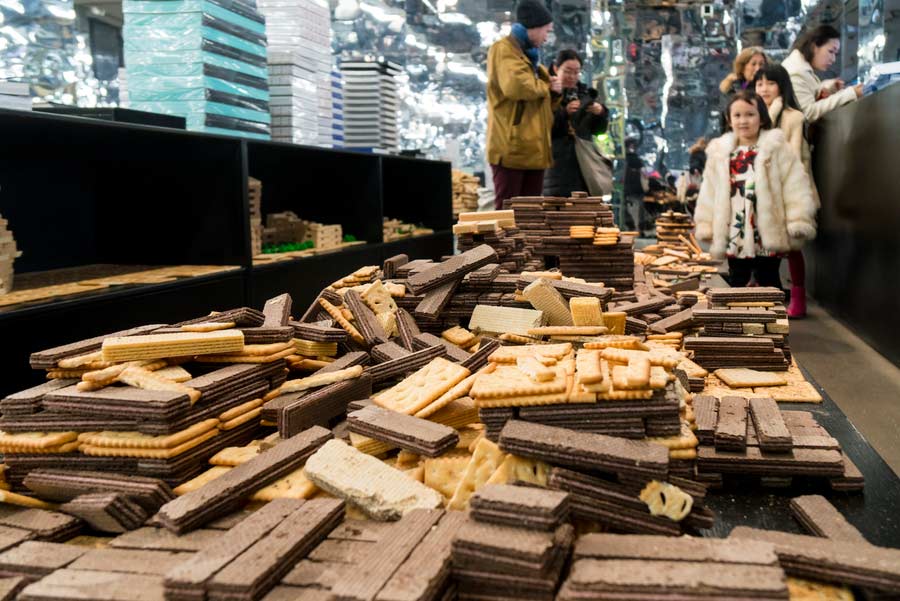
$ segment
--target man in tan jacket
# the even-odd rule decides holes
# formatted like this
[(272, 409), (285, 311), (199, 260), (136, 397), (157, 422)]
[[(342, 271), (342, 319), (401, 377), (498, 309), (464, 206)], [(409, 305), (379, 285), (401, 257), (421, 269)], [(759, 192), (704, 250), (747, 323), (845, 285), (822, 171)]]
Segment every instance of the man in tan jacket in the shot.
[(505, 199), (517, 196), (538, 196), (542, 194), (544, 170), (552, 166), (551, 135), (554, 108), (559, 104), (561, 97), (561, 83), (557, 77), (551, 77), (546, 68), (540, 64), (539, 47), (544, 44), (553, 27), (552, 16), (542, 0), (520, 0), (516, 13), (517, 22), (512, 27), (511, 35), (494, 43), (488, 54), (487, 67), (488, 76), (487, 93), (488, 114), (487, 145), (488, 161), (492, 168), (495, 192), (495, 207), (500, 210)]

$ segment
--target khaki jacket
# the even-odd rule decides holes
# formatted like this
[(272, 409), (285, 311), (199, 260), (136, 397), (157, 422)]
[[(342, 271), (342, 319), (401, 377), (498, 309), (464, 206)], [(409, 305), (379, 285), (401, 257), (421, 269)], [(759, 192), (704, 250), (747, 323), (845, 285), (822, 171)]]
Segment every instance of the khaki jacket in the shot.
[(554, 108), (559, 105), (560, 97), (555, 94), (551, 96), (549, 73), (545, 67), (539, 66), (537, 74), (515, 37), (509, 36), (494, 43), (488, 54), (487, 67), (488, 80), (487, 89), (488, 122), (487, 135), (488, 163), (513, 169), (542, 170), (552, 166), (551, 135)]

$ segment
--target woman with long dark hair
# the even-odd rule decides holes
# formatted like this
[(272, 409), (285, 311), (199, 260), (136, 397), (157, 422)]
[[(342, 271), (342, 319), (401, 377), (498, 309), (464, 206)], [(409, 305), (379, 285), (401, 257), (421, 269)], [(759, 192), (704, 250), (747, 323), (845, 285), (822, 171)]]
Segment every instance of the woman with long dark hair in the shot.
[(802, 34), (797, 38), (792, 51), (782, 64), (790, 76), (798, 103), (808, 122), (813, 123), (832, 110), (854, 101), (863, 95), (862, 84), (847, 88), (842, 79), (832, 79), (823, 81), (816, 75), (816, 71), (823, 72), (829, 70), (835, 62), (841, 45), (841, 36), (839, 31), (828, 25), (820, 25)]
[[(782, 130), (788, 144), (801, 159), (809, 180), (814, 202), (817, 209), (820, 205), (817, 191), (811, 170), (811, 154), (805, 133), (806, 129), (804, 116), (795, 97), (790, 76), (784, 68), (778, 65), (770, 65), (757, 72), (755, 79), (755, 88), (757, 93), (765, 102), (774, 126)], [(794, 318), (800, 318), (806, 316), (805, 273), (805, 263), (801, 249), (788, 252), (788, 260), (792, 284), (788, 316)]]

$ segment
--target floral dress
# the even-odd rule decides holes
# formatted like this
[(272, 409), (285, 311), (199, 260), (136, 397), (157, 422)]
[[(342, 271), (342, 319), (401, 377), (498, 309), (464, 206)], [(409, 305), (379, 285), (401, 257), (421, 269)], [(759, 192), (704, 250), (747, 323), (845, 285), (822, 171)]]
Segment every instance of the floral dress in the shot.
[(756, 223), (756, 197), (754, 164), (757, 154), (757, 146), (739, 146), (730, 155), (730, 174), (731, 222), (726, 253), (729, 258), (745, 259), (760, 256), (768, 257), (776, 255), (767, 251), (763, 246)]

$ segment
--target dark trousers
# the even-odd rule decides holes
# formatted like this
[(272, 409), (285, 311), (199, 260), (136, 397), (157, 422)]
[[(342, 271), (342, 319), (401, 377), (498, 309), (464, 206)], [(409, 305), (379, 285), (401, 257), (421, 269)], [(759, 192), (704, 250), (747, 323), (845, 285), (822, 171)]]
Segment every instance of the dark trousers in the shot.
[(764, 287), (772, 286), (781, 289), (781, 282), (779, 273), (781, 257), (756, 257), (752, 258), (742, 259), (728, 258), (729, 270), (729, 284), (733, 287), (746, 287), (752, 275), (759, 286)]
[(491, 165), (493, 177), (495, 196), (495, 208), (498, 210), (502, 209), (503, 201), (509, 198), (521, 196), (541, 196), (543, 191), (544, 170), (527, 170), (506, 168), (500, 165)]

